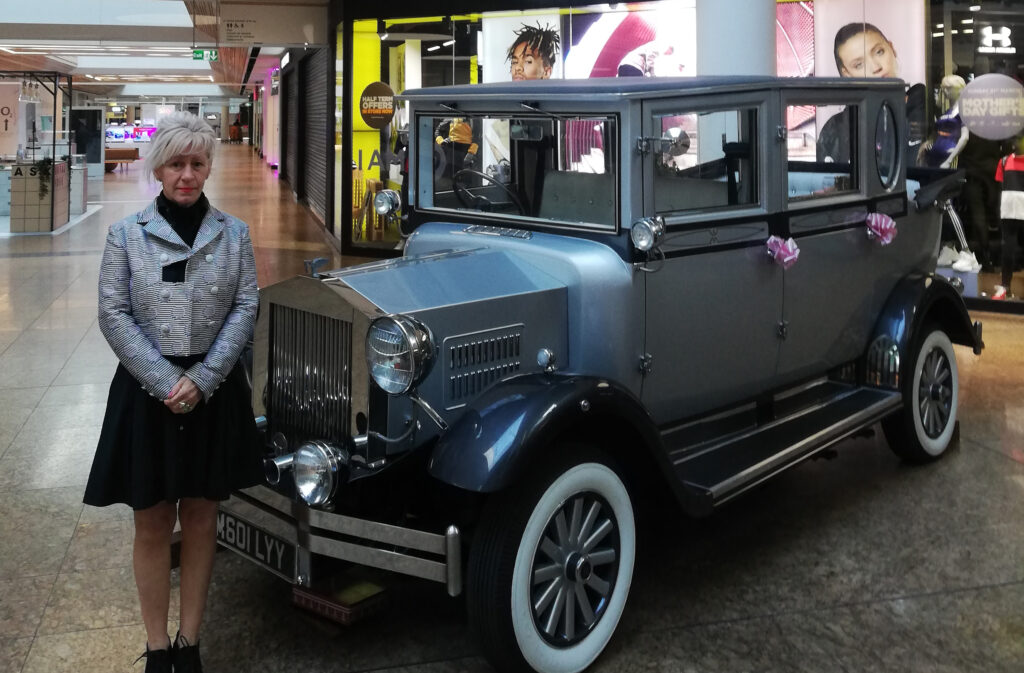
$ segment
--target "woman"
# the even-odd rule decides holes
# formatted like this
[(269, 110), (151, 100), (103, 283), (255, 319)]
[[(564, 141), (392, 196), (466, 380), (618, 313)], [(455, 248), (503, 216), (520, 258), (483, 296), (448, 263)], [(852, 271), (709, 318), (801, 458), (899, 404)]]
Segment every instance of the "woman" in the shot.
[[(869, 23), (849, 23), (839, 29), (835, 36), (833, 53), (838, 73), (841, 77), (860, 78), (896, 78), (900, 77), (898, 57), (892, 42), (875, 26)], [(850, 159), (850, 129), (851, 121), (848, 108), (828, 119), (823, 127), (817, 145), (818, 160), (848, 163)], [(925, 89), (921, 83), (907, 89), (908, 156), (917, 152), (916, 147), (924, 137)]]
[[(210, 126), (192, 114), (178, 111), (160, 121), (145, 164), (163, 188), (153, 203), (110, 227), (102, 260), (99, 288), (99, 327), (120, 361), (110, 388), (105, 417), (84, 500), (95, 507), (124, 502), (134, 509), (135, 534), (133, 564), (146, 635), (146, 673), (200, 671), (199, 634), (213, 564), (218, 501), (227, 498), (232, 490), (261, 482), (258, 442), (246, 379), (238, 364), (240, 353), (253, 334), (258, 297), (253, 251), (246, 224), (210, 206), (202, 190), (209, 175), (216, 138)], [(173, 643), (168, 636), (171, 536), (177, 518), (181, 525), (180, 629)]]

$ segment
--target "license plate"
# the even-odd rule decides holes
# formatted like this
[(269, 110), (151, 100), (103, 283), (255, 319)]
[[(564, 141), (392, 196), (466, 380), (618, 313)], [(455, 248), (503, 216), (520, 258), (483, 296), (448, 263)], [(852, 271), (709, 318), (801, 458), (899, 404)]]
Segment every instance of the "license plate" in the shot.
[(294, 545), (231, 513), (220, 510), (217, 519), (217, 539), (218, 543), (289, 581), (294, 583), (295, 577), (296, 549)]

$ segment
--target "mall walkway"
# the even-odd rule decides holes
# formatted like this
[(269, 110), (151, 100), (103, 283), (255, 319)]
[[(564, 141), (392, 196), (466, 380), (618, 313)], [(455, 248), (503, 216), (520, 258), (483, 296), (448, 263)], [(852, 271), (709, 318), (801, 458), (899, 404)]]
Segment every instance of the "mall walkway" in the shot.
[[(1024, 664), (1024, 317), (983, 314), (987, 349), (980, 358), (961, 348), (961, 445), (935, 465), (914, 468), (898, 461), (879, 434), (842, 444), (835, 459), (810, 461), (701, 522), (682, 521), (673, 510), (645, 530), (631, 597), (617, 635), (593, 672), (772, 672), (1020, 673)], [(145, 662), (132, 666), (145, 641), (130, 563), (132, 527), (128, 508), (87, 508), (80, 503), (116, 361), (96, 327), (96, 283), (107, 224), (142, 207), (156, 192), (137, 165), (105, 177), (91, 200), (102, 209), (59, 237), (0, 239), (0, 673), (139, 673)], [(384, 611), (352, 627), (339, 627), (291, 608), (289, 586), (228, 552), (218, 554), (202, 643), (208, 673), (359, 671), (434, 673), (489, 671), (469, 638), (460, 602), (447, 598), (440, 585), (391, 577)], [(302, 259), (331, 254), (313, 222), (246, 147), (222, 146), (207, 189), (213, 203), (251, 223), (261, 285), (302, 272)]]

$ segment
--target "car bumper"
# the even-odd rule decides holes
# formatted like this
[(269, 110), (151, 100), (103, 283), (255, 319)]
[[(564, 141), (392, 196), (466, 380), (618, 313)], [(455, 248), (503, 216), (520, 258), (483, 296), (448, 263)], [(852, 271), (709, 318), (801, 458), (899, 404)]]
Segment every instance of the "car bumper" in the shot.
[(287, 498), (264, 486), (257, 486), (234, 493), (231, 499), (222, 503), (218, 514), (217, 539), (219, 544), (294, 584), (306, 586), (312, 584), (310, 559), (315, 555), (332, 558), (443, 583), (451, 596), (459, 595), (462, 590), (460, 533), (457, 527), (449, 526), (443, 535), (313, 509)]

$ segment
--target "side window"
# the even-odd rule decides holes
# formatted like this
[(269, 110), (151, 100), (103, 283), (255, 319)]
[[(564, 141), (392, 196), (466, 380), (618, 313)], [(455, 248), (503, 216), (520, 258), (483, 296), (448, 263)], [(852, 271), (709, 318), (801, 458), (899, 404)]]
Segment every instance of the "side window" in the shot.
[(796, 200), (827, 196), (856, 189), (857, 144), (856, 139), (856, 106), (821, 106), (796, 104), (786, 107), (787, 145), (787, 179), (789, 199)]
[(731, 109), (700, 112), (684, 112), (655, 116), (655, 128), (660, 129), (661, 144), (655, 148), (654, 193), (655, 210), (659, 213), (753, 205), (758, 203), (758, 178), (756, 174), (757, 126), (756, 109)]
[(890, 105), (886, 102), (881, 105), (877, 115), (874, 146), (876, 167), (880, 181), (885, 189), (890, 189), (894, 186), (899, 173), (899, 142), (897, 125), (894, 113)]

